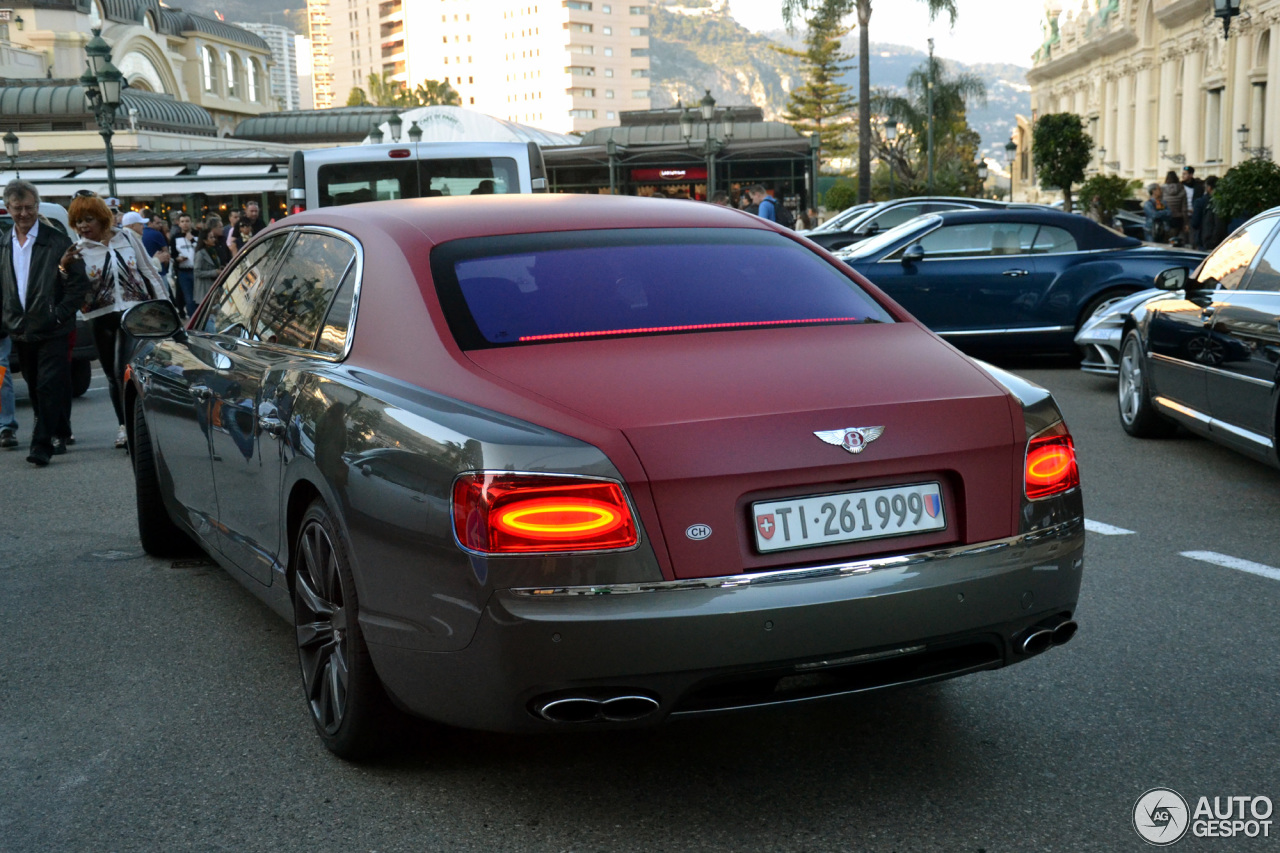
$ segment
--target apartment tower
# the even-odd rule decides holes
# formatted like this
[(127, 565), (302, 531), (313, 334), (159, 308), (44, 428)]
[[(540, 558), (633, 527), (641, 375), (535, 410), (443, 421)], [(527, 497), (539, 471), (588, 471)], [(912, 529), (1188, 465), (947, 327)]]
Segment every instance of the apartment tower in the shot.
[(355, 86), (368, 90), (369, 75), (383, 75), (412, 89), (426, 80), (447, 80), (461, 97), (464, 108), (562, 133), (581, 132), (617, 124), (620, 111), (650, 109), (648, 14), (647, 0), (603, 3), (598, 0), (546, 0), (518, 2), (511, 0), (308, 0), (315, 61), (315, 106), (342, 106)]

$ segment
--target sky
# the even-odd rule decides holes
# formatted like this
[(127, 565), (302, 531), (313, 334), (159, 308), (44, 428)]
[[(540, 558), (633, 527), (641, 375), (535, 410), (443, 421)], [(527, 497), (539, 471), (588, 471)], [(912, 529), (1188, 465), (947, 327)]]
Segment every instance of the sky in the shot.
[[(957, 0), (957, 20), (953, 31), (945, 14), (930, 24), (926, 3), (921, 0), (875, 0), (869, 29), (871, 41), (919, 47), (927, 51), (927, 38), (935, 38), (935, 53), (941, 57), (968, 63), (993, 62), (1011, 63), (1027, 67), (1031, 65), (1031, 55), (1042, 43), (1043, 3), (1038, 0)], [(782, 28), (781, 0), (730, 0), (730, 11), (743, 26), (754, 31)]]

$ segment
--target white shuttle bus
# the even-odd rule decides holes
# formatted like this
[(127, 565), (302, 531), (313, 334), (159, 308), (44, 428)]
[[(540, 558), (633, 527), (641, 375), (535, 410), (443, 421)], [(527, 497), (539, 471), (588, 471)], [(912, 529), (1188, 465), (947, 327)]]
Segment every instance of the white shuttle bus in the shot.
[(290, 158), (288, 183), (290, 211), (295, 213), (307, 209), (379, 200), (476, 194), (530, 193), (547, 191), (546, 169), (540, 148), (536, 142), (480, 142), (476, 141), (418, 142), (375, 144), (295, 151)]

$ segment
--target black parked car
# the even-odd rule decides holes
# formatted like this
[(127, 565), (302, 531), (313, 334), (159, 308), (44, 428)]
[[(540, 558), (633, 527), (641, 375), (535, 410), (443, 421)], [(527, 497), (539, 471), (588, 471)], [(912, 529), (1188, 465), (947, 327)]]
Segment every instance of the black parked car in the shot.
[(1074, 352), (1074, 337), (1083, 322), (1108, 301), (1147, 288), (1156, 274), (1172, 265), (1192, 266), (1204, 257), (1201, 253), (1144, 246), (1137, 240), (1122, 237), (1083, 216), (1064, 213), (1040, 206), (985, 210), (953, 211), (923, 216), (837, 254), (933, 330), (965, 349), (1028, 352)]
[(829, 250), (834, 251), (856, 244), (867, 238), (886, 231), (923, 214), (954, 210), (970, 210), (1006, 207), (1006, 203), (987, 199), (956, 197), (914, 197), (893, 200), (880, 203), (843, 222), (836, 229), (828, 229), (829, 223), (807, 234), (808, 239)]
[(1278, 379), (1280, 372), (1280, 216), (1280, 206), (1252, 219), (1229, 237), (1191, 273), (1185, 266), (1168, 270), (1155, 279), (1157, 288), (1171, 292), (1168, 299), (1144, 302), (1127, 317), (1120, 361), (1118, 396), (1120, 423), (1129, 434), (1145, 438), (1169, 435), (1179, 425), (1257, 459), (1280, 466), (1277, 450)]

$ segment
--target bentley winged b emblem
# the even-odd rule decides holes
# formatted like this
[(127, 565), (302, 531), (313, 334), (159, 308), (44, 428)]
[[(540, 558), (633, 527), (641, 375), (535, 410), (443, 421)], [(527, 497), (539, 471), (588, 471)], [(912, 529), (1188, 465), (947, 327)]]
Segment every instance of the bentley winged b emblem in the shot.
[(884, 426), (875, 426), (873, 427), (849, 428), (833, 430), (815, 431), (814, 435), (824, 442), (833, 445), (842, 447), (849, 452), (855, 454), (861, 453), (869, 443), (880, 437), (884, 430)]

